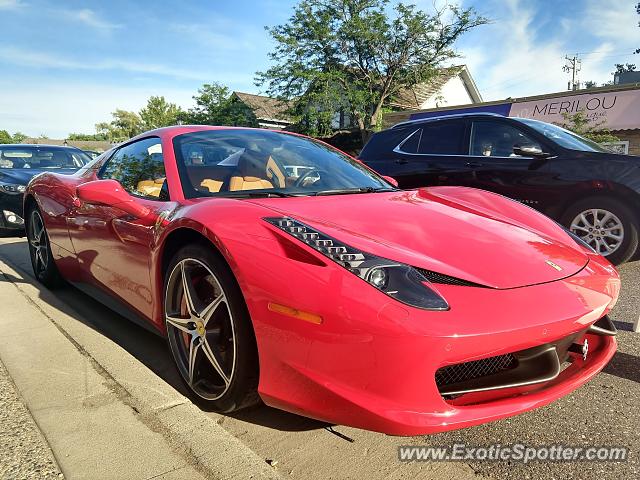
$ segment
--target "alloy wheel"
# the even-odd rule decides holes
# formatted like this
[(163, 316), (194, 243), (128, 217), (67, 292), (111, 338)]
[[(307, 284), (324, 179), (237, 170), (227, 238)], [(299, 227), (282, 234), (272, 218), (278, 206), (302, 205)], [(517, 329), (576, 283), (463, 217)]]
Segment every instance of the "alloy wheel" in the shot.
[(48, 242), (43, 220), (38, 210), (33, 210), (29, 227), (28, 236), (28, 240), (31, 247), (31, 254), (35, 272), (38, 274), (46, 271), (49, 259)]
[(604, 256), (612, 255), (621, 245), (624, 239), (624, 229), (622, 221), (613, 213), (607, 210), (601, 209), (589, 209), (578, 214), (571, 223), (570, 230), (581, 238), (590, 245), (600, 254)]
[(165, 299), (165, 319), (170, 346), (181, 374), (192, 390), (199, 396), (207, 400), (215, 400), (223, 396), (229, 388), (235, 371), (236, 357), (236, 339), (233, 315), (227, 297), (221, 283), (209, 267), (200, 260), (188, 258), (177, 263), (169, 277)]

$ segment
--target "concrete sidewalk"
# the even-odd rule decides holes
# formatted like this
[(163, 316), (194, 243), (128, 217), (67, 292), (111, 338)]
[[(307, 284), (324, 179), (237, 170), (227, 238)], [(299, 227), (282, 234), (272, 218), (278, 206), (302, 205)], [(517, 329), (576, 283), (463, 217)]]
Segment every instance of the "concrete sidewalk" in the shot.
[(48, 445), (35, 422), (23, 402), (12, 381), (1, 362), (0, 363), (0, 479), (43, 480), (57, 480), (64, 478)]
[(119, 346), (66, 313), (52, 292), (32, 284), (14, 269), (0, 260), (0, 357), (30, 412), (49, 444), (66, 479), (183, 479), (225, 479), (278, 478), (277, 473), (252, 451)]

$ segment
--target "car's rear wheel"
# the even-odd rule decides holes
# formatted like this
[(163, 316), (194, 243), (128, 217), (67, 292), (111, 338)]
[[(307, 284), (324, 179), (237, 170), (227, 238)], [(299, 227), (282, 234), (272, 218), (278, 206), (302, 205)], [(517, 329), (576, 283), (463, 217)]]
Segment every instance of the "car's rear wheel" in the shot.
[(35, 277), (39, 281), (49, 288), (54, 288), (60, 285), (62, 280), (53, 258), (50, 243), (44, 222), (41, 213), (37, 207), (32, 207), (26, 216), (26, 231), (31, 262)]
[(258, 379), (258, 362), (255, 338), (250, 318), (239, 287), (226, 263), (208, 247), (196, 244), (183, 247), (171, 260), (165, 276), (164, 312), (169, 346), (181, 376), (197, 402), (207, 408), (222, 412), (230, 412), (259, 403), (257, 391)]
[(637, 216), (625, 205), (616, 199), (604, 197), (592, 197), (577, 202), (568, 209), (562, 219), (562, 223), (574, 233), (579, 236), (599, 253), (615, 264), (621, 264), (631, 259), (638, 249), (638, 233), (640, 229)]

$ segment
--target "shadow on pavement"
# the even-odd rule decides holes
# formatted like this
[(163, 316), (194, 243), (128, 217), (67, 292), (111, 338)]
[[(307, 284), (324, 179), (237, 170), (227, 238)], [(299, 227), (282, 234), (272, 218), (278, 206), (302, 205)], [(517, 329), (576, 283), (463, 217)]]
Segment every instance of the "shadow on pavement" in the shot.
[(603, 370), (603, 372), (625, 379), (640, 383), (640, 357), (622, 352), (618, 351), (607, 366)]
[[(39, 290), (41, 299), (103, 335), (123, 348), (171, 386), (185, 396), (190, 396), (173, 362), (170, 351), (165, 339), (133, 323), (69, 284), (52, 291), (36, 282), (31, 269), (27, 246), (25, 240), (16, 242), (0, 244), (0, 257), (25, 278), (20, 278), (10, 274), (0, 277), (0, 281), (9, 281), (19, 284), (32, 284)], [(327, 424), (307, 418), (262, 405), (263, 406), (227, 415), (240, 420), (284, 431), (304, 431), (324, 428)]]

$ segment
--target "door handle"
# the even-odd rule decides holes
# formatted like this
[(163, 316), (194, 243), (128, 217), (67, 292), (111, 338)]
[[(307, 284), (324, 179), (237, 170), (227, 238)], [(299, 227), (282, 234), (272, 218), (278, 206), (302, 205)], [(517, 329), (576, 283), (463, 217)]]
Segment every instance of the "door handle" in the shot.
[(466, 161), (465, 166), (469, 167), (474, 168), (482, 167), (483, 165), (482, 163), (476, 162), (467, 162)]
[(409, 160), (405, 159), (396, 159), (395, 162), (397, 164), (408, 164), (409, 162)]

